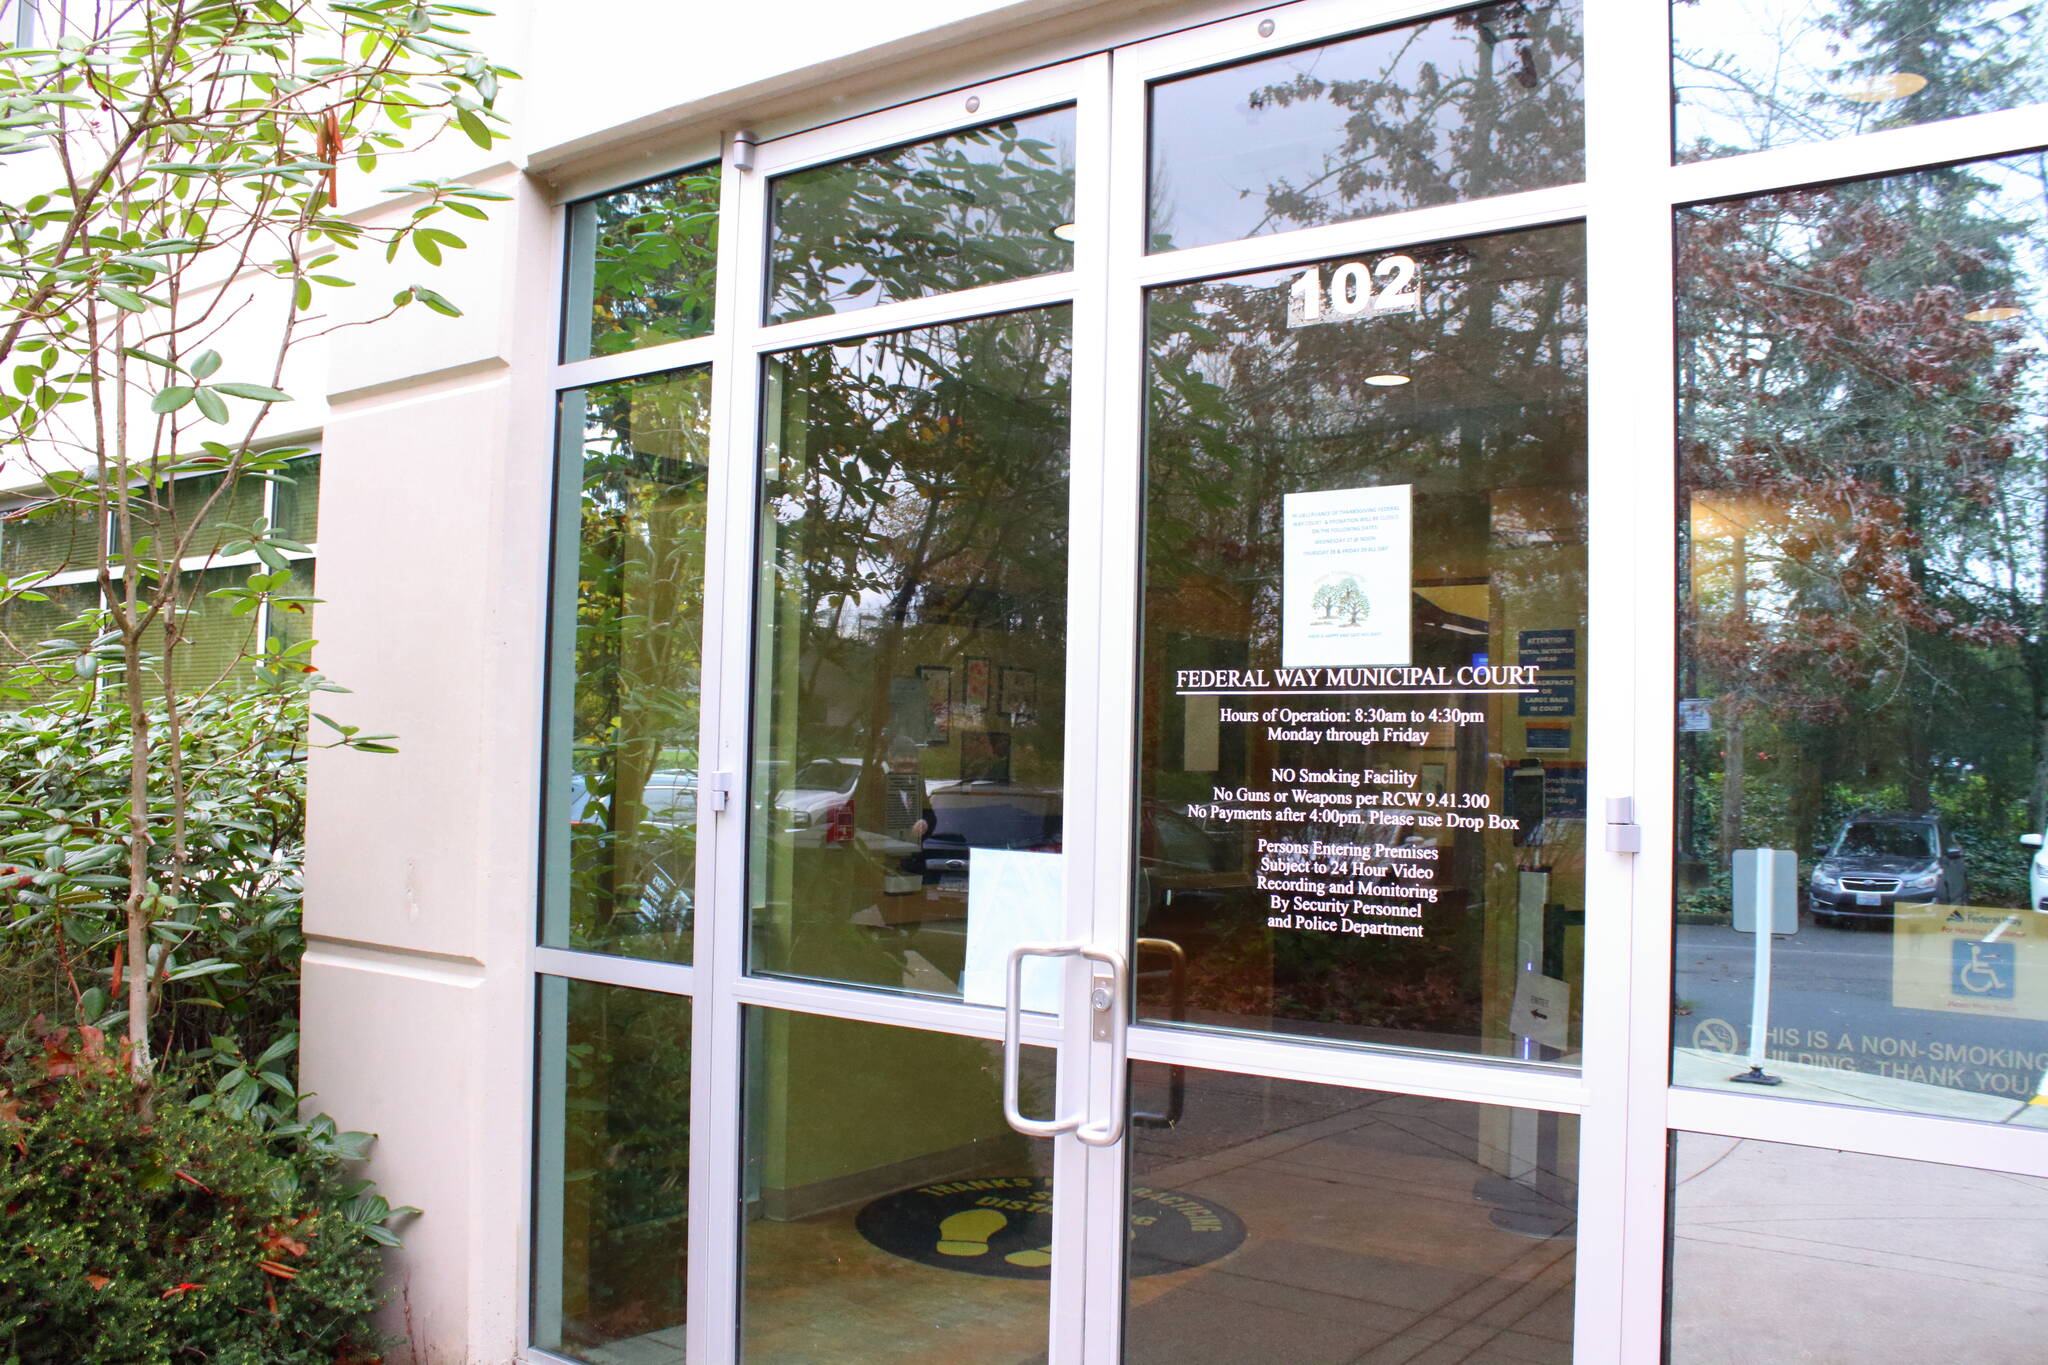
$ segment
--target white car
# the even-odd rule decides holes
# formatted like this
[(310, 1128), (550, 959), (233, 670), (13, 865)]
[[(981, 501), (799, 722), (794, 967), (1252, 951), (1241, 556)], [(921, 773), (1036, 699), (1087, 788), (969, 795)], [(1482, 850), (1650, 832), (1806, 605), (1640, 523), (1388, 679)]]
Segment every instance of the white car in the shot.
[(802, 764), (791, 777), (789, 785), (775, 794), (774, 803), (795, 847), (811, 847), (849, 843), (854, 837), (854, 794), (864, 765), (858, 757), (813, 759)]
[(2037, 850), (2029, 868), (2029, 903), (2036, 912), (2048, 913), (2048, 845), (2048, 840), (2044, 840), (2044, 834), (2031, 833), (2021, 837), (2022, 843)]

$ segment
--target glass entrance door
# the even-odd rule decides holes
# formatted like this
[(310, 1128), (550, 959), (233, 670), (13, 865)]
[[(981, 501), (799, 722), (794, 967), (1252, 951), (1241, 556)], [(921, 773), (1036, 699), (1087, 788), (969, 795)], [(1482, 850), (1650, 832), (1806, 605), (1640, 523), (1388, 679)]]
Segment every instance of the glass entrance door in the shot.
[[(1572, 1357), (1577, 1277), (1593, 702), (1583, 213), (1576, 4), (1555, 0), (1357, 29), (1341, 7), (1297, 5), (764, 144), (743, 185), (740, 360), (727, 402), (759, 418), (733, 438), (755, 479), (724, 507), (754, 538), (753, 579), (726, 586), (725, 691), (720, 743), (746, 777), (743, 819), (723, 822), (718, 903), (746, 905), (744, 934), (713, 930), (714, 1058), (744, 1119), (730, 1151), (732, 1227), (712, 1230), (711, 1320), (736, 1322), (736, 1358), (749, 1361), (1348, 1361)], [(1396, 117), (1429, 90), (1428, 118)]]
[(1087, 748), (1096, 539), (1081, 532), (1101, 500), (1090, 430), (1099, 401), (1099, 247), (1079, 244), (1076, 222), (1099, 219), (1106, 58), (1046, 70), (764, 145), (745, 188), (753, 296), (739, 406), (759, 416), (740, 436), (754, 485), (728, 515), (752, 528), (754, 576), (727, 599), (751, 631), (726, 647), (749, 698), (725, 731), (747, 774), (744, 819), (728, 823), (746, 932), (721, 942), (741, 1126), (735, 1149), (733, 1276), (724, 1286), (742, 1360), (790, 1362), (942, 1359), (988, 1365), (1079, 1357), (1082, 1291), (1080, 1146), (1064, 1116), (1086, 1104), (1085, 1024), (1058, 959), (1041, 959), (1011, 982), (1008, 956), (1020, 943), (1077, 941), (1074, 767)]

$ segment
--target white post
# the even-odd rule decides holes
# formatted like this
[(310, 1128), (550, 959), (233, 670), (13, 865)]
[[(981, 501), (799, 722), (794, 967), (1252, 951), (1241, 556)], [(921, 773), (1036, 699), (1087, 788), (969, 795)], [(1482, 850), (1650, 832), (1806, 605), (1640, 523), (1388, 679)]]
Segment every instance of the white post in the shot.
[(1767, 879), (1759, 876), (1756, 887), (1756, 930), (1753, 936), (1753, 974), (1752, 1011), (1749, 1057), (1752, 1073), (1760, 1073), (1767, 1054), (1768, 1028), (1773, 934)]
[(1731, 1081), (1770, 1086), (1781, 1084), (1781, 1078), (1764, 1072), (1768, 1043), (1772, 940), (1782, 918), (1786, 932), (1796, 932), (1796, 854), (1789, 850), (1758, 849), (1734, 851), (1734, 926), (1739, 932), (1746, 927), (1754, 934), (1752, 1012), (1748, 1057), (1749, 1071), (1731, 1077)]

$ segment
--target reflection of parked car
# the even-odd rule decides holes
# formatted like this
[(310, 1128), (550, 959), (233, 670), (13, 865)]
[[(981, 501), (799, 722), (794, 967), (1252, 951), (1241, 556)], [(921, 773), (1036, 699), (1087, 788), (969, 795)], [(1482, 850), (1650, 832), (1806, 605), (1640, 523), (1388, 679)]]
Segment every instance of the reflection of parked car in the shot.
[(926, 798), (932, 817), (922, 845), (924, 884), (965, 895), (972, 848), (1059, 852), (1061, 847), (1062, 797), (1060, 791), (978, 781), (954, 783), (931, 790)]
[(643, 791), (644, 818), (650, 822), (671, 826), (690, 823), (696, 818), (697, 773), (691, 769), (665, 769), (652, 772)]
[(1817, 924), (1831, 924), (1846, 919), (1891, 920), (1901, 907), (1932, 904), (1963, 905), (1967, 887), (1962, 853), (1934, 815), (1868, 814), (1849, 818), (1813, 872), (1809, 884), (1809, 899)]
[[(642, 792), (642, 820), (671, 828), (693, 822), (696, 810), (697, 772), (692, 769), (665, 769), (651, 772)], [(568, 799), (571, 827), (604, 822), (608, 819), (608, 800), (593, 793), (588, 776), (578, 773), (571, 776)]]
[(2044, 839), (2044, 834), (2036, 833), (2022, 836), (2022, 843), (2037, 850), (2029, 868), (2029, 904), (2036, 911), (2048, 914), (2048, 839)]
[(774, 803), (785, 828), (792, 832), (793, 845), (807, 847), (851, 842), (855, 831), (854, 796), (863, 766), (858, 758), (819, 758), (801, 764), (791, 778), (788, 786), (775, 794)]

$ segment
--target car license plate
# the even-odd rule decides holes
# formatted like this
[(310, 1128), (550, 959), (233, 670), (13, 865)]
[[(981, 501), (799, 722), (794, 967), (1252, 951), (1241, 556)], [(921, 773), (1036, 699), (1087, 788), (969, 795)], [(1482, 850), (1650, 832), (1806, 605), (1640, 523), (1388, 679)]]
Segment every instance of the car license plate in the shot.
[(1856, 892), (1856, 902), (1860, 905), (1873, 906), (1882, 905), (1882, 897), (1880, 893), (1870, 892)]

